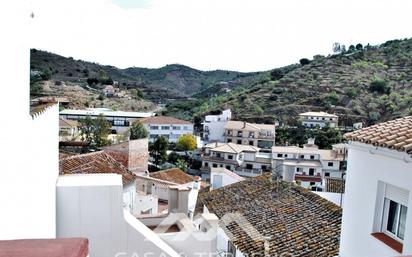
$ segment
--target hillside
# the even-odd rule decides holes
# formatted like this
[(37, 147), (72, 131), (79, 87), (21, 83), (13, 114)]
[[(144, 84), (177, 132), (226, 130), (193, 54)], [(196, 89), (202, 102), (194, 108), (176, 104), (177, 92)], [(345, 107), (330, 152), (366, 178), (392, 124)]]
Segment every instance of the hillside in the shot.
[(216, 70), (214, 71), (201, 71), (182, 65), (175, 64), (169, 65), (156, 69), (140, 68), (134, 67), (123, 69), (119, 69), (112, 66), (107, 66), (80, 60), (76, 60), (40, 50), (32, 49), (31, 54), (31, 70), (36, 71), (51, 70), (51, 80), (69, 82), (65, 84), (83, 86), (87, 85), (87, 80), (95, 78), (98, 79), (104, 76), (118, 83), (118, 87), (124, 90), (137, 89), (142, 93), (144, 99), (157, 103), (159, 102), (166, 103), (179, 99), (189, 99), (195, 94), (206, 90), (210, 87), (214, 87), (214, 93), (218, 87), (228, 90), (225, 88), (232, 88), (252, 82), (261, 80), (268, 73), (243, 73), (231, 71)]
[(342, 122), (349, 125), (353, 122), (362, 121), (369, 124), (412, 114), (412, 39), (389, 41), (379, 46), (370, 46), (362, 47), (357, 50), (353, 47), (348, 51), (326, 57), (316, 56), (310, 63), (298, 64), (274, 70), (263, 80), (218, 96), (188, 103), (176, 103), (168, 108), (172, 114), (185, 116), (196, 115), (202, 116), (207, 113), (231, 107), (237, 119), (245, 119), (250, 121), (273, 122), (274, 118), (288, 124), (296, 124), (296, 115), (301, 112), (323, 110), (340, 114)]

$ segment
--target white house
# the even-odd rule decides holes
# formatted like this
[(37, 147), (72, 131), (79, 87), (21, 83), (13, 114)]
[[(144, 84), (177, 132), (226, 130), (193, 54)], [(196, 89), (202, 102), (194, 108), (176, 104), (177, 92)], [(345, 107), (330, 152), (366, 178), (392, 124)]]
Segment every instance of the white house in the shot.
[(373, 256), (380, 257), (412, 255), (412, 213), (411, 209), (412, 203), (412, 116), (409, 116), (367, 127), (345, 135), (349, 143), (349, 151), (343, 214), (340, 253), (340, 257), (365, 256)]
[(193, 124), (190, 122), (174, 118), (175, 117), (159, 116), (152, 117), (146, 118), (140, 120), (144, 125), (149, 132), (149, 139), (152, 143), (157, 138), (161, 136), (167, 138), (169, 142), (176, 143), (180, 136), (187, 134), (193, 135)]
[(243, 145), (231, 143), (220, 143), (217, 142), (208, 144), (204, 148), (204, 152), (201, 157), (202, 163), (202, 171), (204, 176), (206, 177), (210, 176), (210, 172), (212, 168), (224, 168), (234, 172), (242, 176), (251, 177), (261, 175), (263, 171), (269, 171), (271, 167), (272, 156), (270, 152), (265, 152), (261, 149), (257, 147), (249, 145)]
[(225, 125), (227, 124), (227, 121), (231, 120), (232, 116), (231, 110), (229, 109), (222, 111), (222, 114), (218, 115), (209, 115), (205, 116), (203, 124), (203, 140), (207, 142), (217, 141), (220, 142), (224, 142)]
[(299, 114), (299, 116), (303, 126), (310, 128), (313, 128), (318, 127), (322, 128), (328, 125), (333, 128), (337, 127), (338, 125), (338, 116), (334, 114), (330, 114), (325, 112), (307, 112)]
[(111, 130), (112, 134), (124, 133), (128, 130), (132, 122), (137, 119), (149, 117), (156, 115), (152, 112), (134, 112), (118, 111), (114, 111), (108, 108), (87, 108), (84, 110), (65, 109), (59, 112), (60, 118), (70, 120), (74, 120), (78, 121), (87, 117), (94, 119), (98, 117), (99, 115), (103, 115), (104, 117), (112, 126)]
[(224, 168), (212, 168), (211, 170), (210, 179), (211, 189), (218, 189), (218, 188), (233, 184), (244, 180), (245, 178), (242, 177), (231, 171)]
[(322, 190), (322, 182), (324, 178), (343, 178), (344, 172), (345, 152), (346, 154), (345, 145), (343, 144), (337, 144), (332, 150), (320, 149), (315, 145), (313, 139), (309, 139), (309, 142), (303, 148), (296, 146), (276, 146), (272, 147), (272, 152), (273, 160), (271, 165), (274, 172), (281, 174), (284, 170), (290, 170), (294, 172), (295, 180), (299, 182), (303, 187), (308, 188), (314, 191)]

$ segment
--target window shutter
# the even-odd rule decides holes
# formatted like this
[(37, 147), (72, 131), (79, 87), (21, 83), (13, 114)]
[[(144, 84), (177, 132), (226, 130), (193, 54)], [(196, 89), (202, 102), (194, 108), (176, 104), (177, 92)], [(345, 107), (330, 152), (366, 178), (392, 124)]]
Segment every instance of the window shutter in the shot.
[(409, 191), (406, 190), (389, 184), (386, 184), (385, 197), (389, 199), (399, 203), (405, 206), (408, 206), (409, 195)]

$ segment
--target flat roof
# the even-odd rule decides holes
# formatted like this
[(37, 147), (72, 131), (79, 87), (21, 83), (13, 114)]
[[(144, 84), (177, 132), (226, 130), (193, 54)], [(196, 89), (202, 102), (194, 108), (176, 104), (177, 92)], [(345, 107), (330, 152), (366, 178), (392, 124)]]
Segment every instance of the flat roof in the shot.
[(69, 175), (59, 175), (57, 183), (57, 186), (69, 187), (70, 186), (114, 186), (112, 185), (119, 186), (123, 186), (122, 179), (121, 175), (115, 174), (71, 174)]
[(66, 109), (63, 110), (58, 114), (63, 115), (73, 115), (94, 116), (100, 116), (98, 115), (102, 114), (105, 116), (121, 117), (140, 118), (145, 118), (154, 116), (156, 114), (153, 112), (133, 112), (119, 111), (115, 111), (105, 108), (89, 108), (84, 110)]

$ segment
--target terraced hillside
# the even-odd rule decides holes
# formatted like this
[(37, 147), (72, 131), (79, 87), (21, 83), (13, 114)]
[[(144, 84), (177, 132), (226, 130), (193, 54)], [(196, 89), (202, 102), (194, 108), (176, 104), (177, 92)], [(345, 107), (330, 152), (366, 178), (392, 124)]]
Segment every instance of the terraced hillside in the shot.
[[(191, 108), (195, 114), (199, 115), (229, 107), (233, 110), (237, 118), (255, 121), (271, 122), (275, 118), (287, 124), (294, 124), (296, 116), (299, 112), (323, 110), (340, 114), (342, 123), (350, 124), (355, 121), (363, 121), (369, 124), (412, 114), (412, 39), (389, 41), (379, 46), (369, 46), (350, 50), (343, 53), (326, 57), (316, 56), (309, 64), (301, 65), (294, 65), (272, 71), (272, 76), (258, 83), (232, 91), (228, 93), (204, 100)], [(180, 112), (175, 108), (176, 113)]]

